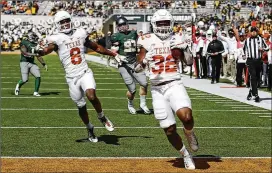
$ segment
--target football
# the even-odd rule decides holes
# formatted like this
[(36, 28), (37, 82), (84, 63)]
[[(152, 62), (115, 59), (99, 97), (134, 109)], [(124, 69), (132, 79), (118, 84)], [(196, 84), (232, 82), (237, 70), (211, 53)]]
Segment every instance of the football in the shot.
[(180, 59), (181, 58), (183, 53), (182, 54), (182, 50), (178, 48), (173, 48), (175, 49), (171, 49), (171, 53), (173, 58), (176, 60)]

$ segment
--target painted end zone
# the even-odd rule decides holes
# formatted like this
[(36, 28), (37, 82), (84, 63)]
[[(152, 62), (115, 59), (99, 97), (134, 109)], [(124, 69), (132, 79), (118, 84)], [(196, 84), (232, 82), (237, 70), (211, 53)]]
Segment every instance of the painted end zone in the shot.
[[(154, 172), (192, 172), (192, 171), (184, 169), (183, 159), (179, 158), (162, 158), (158, 159), (154, 158), (112, 158), (113, 159), (105, 158), (2, 158), (1, 161), (2, 163), (1, 172), (70, 172), (124, 172), (128, 173), (137, 172), (147, 172), (145, 173)], [(194, 172), (217, 173), (222, 172), (243, 172), (247, 173), (254, 172), (271, 172), (271, 158), (194, 158), (195, 163), (197, 169), (193, 171)]]

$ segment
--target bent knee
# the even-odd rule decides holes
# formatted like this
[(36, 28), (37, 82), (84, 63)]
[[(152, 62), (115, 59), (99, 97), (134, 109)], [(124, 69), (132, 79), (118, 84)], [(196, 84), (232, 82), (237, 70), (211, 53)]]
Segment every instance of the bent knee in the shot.
[(169, 136), (173, 135), (173, 134), (177, 133), (176, 130), (176, 124), (170, 126), (169, 127), (164, 129), (166, 135)]

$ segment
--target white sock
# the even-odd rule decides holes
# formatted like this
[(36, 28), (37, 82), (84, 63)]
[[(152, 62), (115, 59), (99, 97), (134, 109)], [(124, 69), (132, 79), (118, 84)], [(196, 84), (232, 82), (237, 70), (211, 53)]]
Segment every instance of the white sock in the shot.
[(140, 95), (140, 105), (146, 105), (146, 95)]
[(95, 127), (89, 122), (90, 123), (86, 124), (87, 129), (91, 129)]
[(180, 152), (183, 156), (187, 156), (190, 155), (185, 146), (184, 144), (182, 148), (181, 148)]
[(101, 118), (105, 116), (103, 110), (101, 113), (97, 113), (98, 118)]
[(133, 100), (128, 99), (128, 105), (133, 106)]

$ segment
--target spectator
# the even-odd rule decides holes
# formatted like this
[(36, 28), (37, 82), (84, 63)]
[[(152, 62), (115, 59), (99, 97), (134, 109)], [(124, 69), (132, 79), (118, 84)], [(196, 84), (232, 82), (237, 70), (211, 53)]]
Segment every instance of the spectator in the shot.
[(208, 47), (207, 52), (211, 57), (212, 61), (212, 78), (211, 83), (214, 84), (214, 82), (219, 83), (220, 73), (221, 64), (222, 58), (222, 54), (224, 51), (224, 47), (221, 41), (218, 40), (217, 37), (216, 33), (213, 33), (212, 38), (213, 36), (213, 41), (209, 43)]

